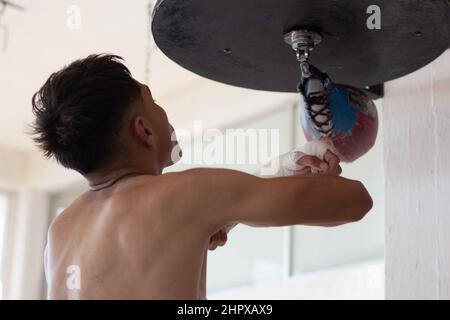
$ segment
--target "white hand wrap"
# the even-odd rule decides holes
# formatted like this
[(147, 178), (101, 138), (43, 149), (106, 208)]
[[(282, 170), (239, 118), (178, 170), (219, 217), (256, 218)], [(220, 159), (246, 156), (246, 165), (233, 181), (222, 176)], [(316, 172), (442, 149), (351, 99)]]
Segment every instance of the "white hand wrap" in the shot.
[(298, 164), (297, 161), (301, 158), (306, 155), (315, 156), (323, 161), (325, 153), (329, 150), (329, 146), (325, 142), (321, 141), (310, 141), (303, 146), (285, 154), (281, 155), (273, 160), (268, 164), (261, 167), (255, 175), (264, 178), (268, 178), (288, 176), (292, 176), (297, 172), (302, 170), (304, 166)]

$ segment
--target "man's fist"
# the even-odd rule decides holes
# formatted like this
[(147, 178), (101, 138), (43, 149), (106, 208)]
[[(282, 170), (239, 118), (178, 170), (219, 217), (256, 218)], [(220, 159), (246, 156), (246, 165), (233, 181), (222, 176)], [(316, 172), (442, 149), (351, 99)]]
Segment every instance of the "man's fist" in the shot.
[(224, 246), (228, 239), (228, 233), (237, 225), (235, 222), (224, 227), (217, 232), (211, 236), (209, 244), (209, 250), (213, 251), (214, 250), (219, 246)]
[(214, 250), (218, 247), (220, 246), (224, 246), (228, 239), (227, 232), (226, 228), (225, 227), (221, 229), (213, 235), (211, 236), (209, 244), (209, 250), (213, 251)]
[(300, 165), (305, 168), (295, 173), (298, 174), (319, 173), (326, 174), (330, 174), (339, 175), (342, 173), (342, 169), (339, 164), (340, 162), (340, 158), (330, 151), (327, 151), (324, 156), (324, 161), (321, 161), (318, 157), (306, 155), (300, 158), (296, 163)]

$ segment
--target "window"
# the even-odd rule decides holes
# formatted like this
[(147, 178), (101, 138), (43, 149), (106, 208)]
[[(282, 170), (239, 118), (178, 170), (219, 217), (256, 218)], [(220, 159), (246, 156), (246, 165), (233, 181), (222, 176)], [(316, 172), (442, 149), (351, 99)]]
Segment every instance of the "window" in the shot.
[[(343, 176), (363, 181), (374, 198), (375, 205), (371, 213), (361, 222), (331, 229), (295, 226), (283, 228), (253, 228), (241, 225), (232, 231), (226, 246), (208, 254), (208, 299), (356, 299), (382, 299), (384, 295), (384, 209), (384, 192), (382, 142), (383, 144), (382, 124), (380, 130), (377, 144), (366, 156), (351, 164), (343, 164)], [(226, 129), (259, 130), (265, 131), (270, 138), (266, 142), (273, 142), (269, 131), (273, 129), (278, 130), (278, 150), (269, 150), (281, 154), (289, 151), (305, 142), (298, 120), (298, 109), (286, 107), (278, 109), (239, 123), (235, 123), (219, 130), (227, 141)], [(165, 172), (185, 170), (194, 167), (222, 167), (252, 173), (258, 169), (260, 165), (247, 163), (235, 164), (207, 164), (204, 155), (199, 160), (192, 156), (204, 152), (208, 147), (208, 140), (202, 147), (193, 135), (190, 141), (180, 141), (185, 159), (191, 160), (186, 163), (180, 161)], [(52, 214), (56, 215), (60, 208), (66, 207), (76, 195), (83, 191), (84, 185), (75, 190), (65, 190), (52, 197)], [(248, 158), (250, 151), (240, 152), (236, 149), (227, 149), (223, 153), (227, 156), (231, 150)], [(258, 130), (258, 143), (263, 139)], [(381, 105), (378, 101), (377, 106), (381, 114)], [(272, 154), (264, 151), (264, 156)]]
[[(384, 299), (384, 175), (382, 146), (383, 142), (382, 124), (380, 123), (377, 142), (374, 148), (365, 156), (350, 164), (342, 164), (344, 177), (362, 181), (368, 189), (374, 200), (374, 207), (371, 212), (363, 221), (334, 228), (320, 228), (297, 226), (291, 228), (290, 241), (282, 240), (282, 234), (276, 235), (276, 230), (256, 230), (252, 238), (261, 237), (257, 242), (246, 234), (237, 233), (230, 236), (228, 245), (211, 254), (208, 281), (210, 292), (209, 299), (356, 299)], [(280, 264), (288, 264), (290, 277), (281, 281), (270, 282), (264, 276), (259, 283), (255, 281), (230, 281), (232, 267), (241, 266), (245, 269), (248, 264), (252, 263), (257, 266), (263, 254), (253, 251), (260, 247), (269, 249), (263, 253), (277, 257), (275, 266), (280, 268)], [(280, 134), (280, 139), (293, 140), (296, 146), (302, 146), (306, 141), (297, 120), (289, 132)], [(282, 129), (293, 119), (277, 119), (276, 124)], [(283, 257), (284, 261), (280, 260), (281, 256), (274, 253), (287, 252), (288, 257)], [(227, 278), (221, 286), (217, 285), (217, 279)], [(382, 104), (377, 100), (378, 113), (382, 113)], [(262, 273), (274, 273), (267, 266)], [(253, 268), (254, 273), (262, 268)], [(254, 276), (249, 271), (246, 277)], [(268, 247), (266, 240), (271, 243)], [(300, 118), (297, 113), (295, 119)], [(251, 250), (244, 249), (251, 246)], [(229, 256), (225, 259), (229, 249)], [(250, 257), (247, 252), (253, 253)], [(253, 122), (246, 125), (252, 126)]]
[[(258, 229), (239, 224), (231, 233), (227, 245), (209, 253), (208, 258), (208, 273), (207, 282), (208, 294), (243, 286), (253, 287), (263, 283), (281, 282), (284, 274), (283, 263), (285, 259), (285, 253), (282, 249), (285, 239), (286, 228), (272, 228)], [(220, 130), (223, 135), (225, 147), (222, 154), (233, 157), (233, 161), (225, 163), (209, 165), (202, 161), (197, 161), (191, 155), (200, 153), (208, 148), (207, 142), (198, 148), (199, 141), (189, 141), (185, 144), (180, 141), (183, 151), (183, 158), (181, 162), (166, 171), (174, 171), (185, 170), (192, 167), (216, 167), (232, 169), (250, 173), (256, 172), (260, 167), (254, 160), (263, 161), (267, 157), (271, 158), (273, 152), (274, 156), (289, 151), (292, 147), (292, 129), (288, 124), (292, 122), (292, 116), (293, 108), (285, 107), (256, 117), (250, 120), (228, 126)], [(251, 159), (250, 154), (257, 153), (249, 150), (257, 145), (262, 149), (261, 144), (270, 146), (265, 150), (257, 150), (258, 155)], [(246, 138), (245, 147), (238, 147), (237, 130), (242, 130), (243, 135), (239, 135), (240, 139)], [(231, 148), (229, 142), (234, 139), (236, 144)], [(189, 165), (183, 161), (190, 161)]]
[[(2, 269), (3, 261), (3, 255), (4, 243), (5, 235), (4, 237), (6, 219), (7, 211), (8, 200), (6, 194), (0, 193), (0, 274), (1, 276), (3, 273)], [(2, 280), (3, 280), (0, 275), (0, 299), (0, 301), (3, 297), (3, 289)]]

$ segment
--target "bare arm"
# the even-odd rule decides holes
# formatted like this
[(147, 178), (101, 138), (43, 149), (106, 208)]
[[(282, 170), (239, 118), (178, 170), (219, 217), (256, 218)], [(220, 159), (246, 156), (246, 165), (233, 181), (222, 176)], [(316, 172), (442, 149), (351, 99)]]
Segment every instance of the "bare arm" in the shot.
[(231, 223), (241, 223), (253, 226), (278, 226), (295, 225), (334, 226), (360, 220), (372, 208), (372, 199), (363, 185), (359, 182), (332, 175), (304, 175), (267, 179), (263, 179), (237, 171), (220, 169), (193, 169), (180, 174), (185, 178), (180, 179), (181, 184), (185, 185), (184, 193), (192, 211), (200, 221), (204, 221), (210, 230), (214, 231)]

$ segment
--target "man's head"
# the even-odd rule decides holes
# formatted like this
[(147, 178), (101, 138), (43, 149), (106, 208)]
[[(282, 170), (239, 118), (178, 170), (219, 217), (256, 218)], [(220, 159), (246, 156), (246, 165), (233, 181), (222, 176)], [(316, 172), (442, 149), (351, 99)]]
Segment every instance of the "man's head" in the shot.
[(44, 85), (32, 98), (33, 111), (35, 118), (33, 126), (34, 140), (44, 152), (47, 157), (53, 157), (64, 166), (75, 170), (85, 175), (110, 168), (119, 168), (123, 166), (135, 166), (143, 170), (160, 170), (171, 164), (171, 151), (176, 142), (171, 142), (172, 128), (163, 109), (155, 103), (148, 87), (134, 80), (120, 57), (112, 55), (92, 55), (84, 59), (76, 61), (59, 71), (51, 75)]

